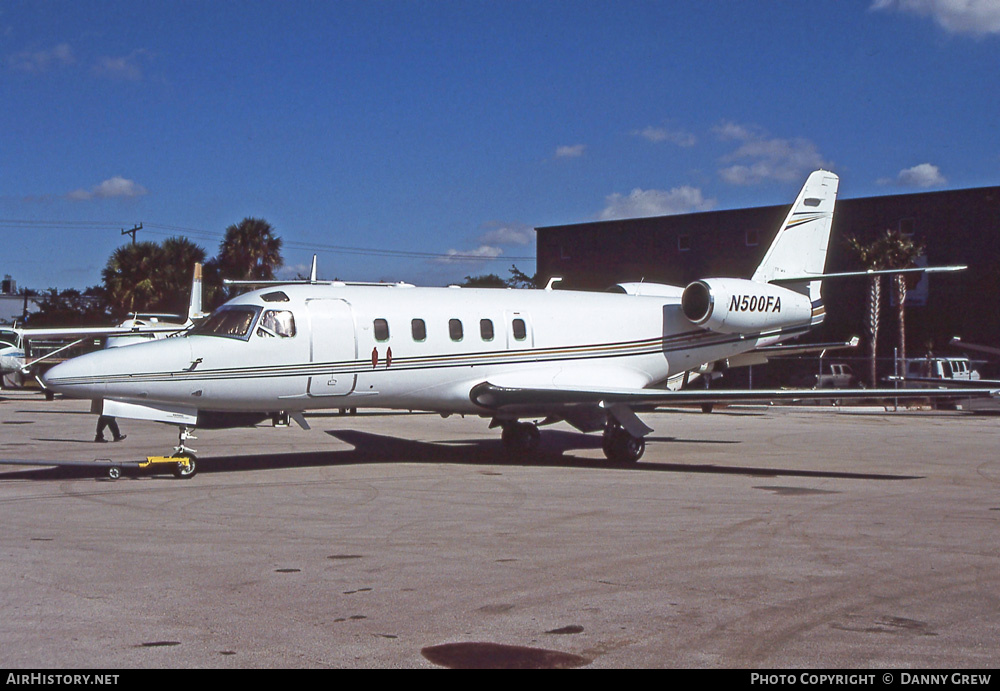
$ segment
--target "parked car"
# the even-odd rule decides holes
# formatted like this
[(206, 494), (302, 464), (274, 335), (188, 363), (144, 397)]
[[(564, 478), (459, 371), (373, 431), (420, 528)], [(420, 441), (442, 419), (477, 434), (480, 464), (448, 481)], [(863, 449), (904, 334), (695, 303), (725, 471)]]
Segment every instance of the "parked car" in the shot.
[(916, 359), (907, 359), (905, 373), (906, 379), (931, 379), (977, 381), (981, 378), (979, 372), (973, 368), (969, 359), (961, 357), (927, 357)]

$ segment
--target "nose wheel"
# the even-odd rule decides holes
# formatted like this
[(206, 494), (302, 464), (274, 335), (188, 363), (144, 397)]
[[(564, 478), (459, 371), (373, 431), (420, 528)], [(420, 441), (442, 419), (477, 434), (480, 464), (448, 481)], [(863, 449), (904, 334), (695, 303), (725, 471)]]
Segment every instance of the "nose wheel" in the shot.
[(193, 477), (196, 472), (196, 455), (197, 450), (187, 446), (186, 441), (197, 439), (193, 434), (194, 428), (181, 425), (179, 429), (179, 440), (178, 445), (174, 447), (174, 454), (170, 457), (187, 460), (178, 462), (173, 472), (175, 477), (183, 479)]
[(179, 459), (173, 470), (174, 476), (179, 479), (188, 479), (194, 476), (197, 472), (196, 463), (196, 458), (194, 454), (190, 453), (184, 454), (176, 453), (171, 457)]

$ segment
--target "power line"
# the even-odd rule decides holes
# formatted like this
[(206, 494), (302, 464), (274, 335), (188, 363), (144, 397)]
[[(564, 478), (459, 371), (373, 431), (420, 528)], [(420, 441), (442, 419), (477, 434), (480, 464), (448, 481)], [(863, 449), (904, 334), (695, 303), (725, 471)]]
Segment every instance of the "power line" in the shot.
[[(153, 223), (140, 224), (129, 231), (123, 230), (121, 222), (8, 219), (0, 219), (0, 227), (39, 230), (80, 230), (91, 231), (101, 229), (113, 230), (118, 229), (124, 234), (132, 234), (134, 243), (136, 230), (144, 230), (155, 235), (167, 236), (175, 234), (206, 241), (221, 241), (225, 234), (207, 230), (173, 225)], [(283, 239), (285, 247), (294, 249), (335, 254), (400, 258), (434, 259), (445, 261), (535, 261), (537, 257), (500, 254), (496, 256), (484, 256), (479, 254), (459, 252), (428, 252), (412, 250), (398, 250), (302, 242)]]

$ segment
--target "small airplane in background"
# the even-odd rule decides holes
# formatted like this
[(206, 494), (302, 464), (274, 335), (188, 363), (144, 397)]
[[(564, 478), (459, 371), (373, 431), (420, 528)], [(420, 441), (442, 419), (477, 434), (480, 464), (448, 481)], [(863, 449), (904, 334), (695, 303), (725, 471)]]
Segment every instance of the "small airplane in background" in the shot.
[[(32, 369), (43, 363), (51, 360), (91, 338), (105, 338), (105, 348), (115, 348), (157, 339), (178, 333), (193, 326), (196, 321), (208, 315), (202, 311), (202, 264), (195, 264), (188, 310), (187, 315), (133, 313), (117, 326), (95, 327), (46, 327), (30, 328), (0, 327), (0, 376), (12, 377), (15, 385), (20, 385), (25, 377), (31, 376)], [(26, 359), (27, 346), (32, 341), (70, 341), (30, 361)]]
[[(308, 429), (303, 412), (314, 409), (370, 407), (480, 415), (502, 430), (503, 446), (512, 454), (530, 453), (540, 442), (538, 425), (564, 421), (583, 432), (603, 431), (603, 451), (613, 462), (632, 463), (642, 456), (649, 431), (636, 413), (660, 405), (829, 398), (829, 391), (681, 389), (663, 388), (671, 377), (722, 362), (763, 357), (769, 347), (803, 334), (824, 320), (821, 280), (832, 277), (871, 276), (873, 272), (824, 273), (839, 178), (831, 172), (815, 171), (809, 177), (751, 278), (711, 277), (682, 286), (626, 283), (613, 293), (537, 290), (419, 288), (406, 284), (356, 284), (316, 280), (315, 259), (309, 280), (267, 284), (230, 300), (202, 322), (180, 336), (124, 349), (93, 352), (52, 367), (43, 377), (45, 387), (68, 396), (91, 399), (102, 414), (172, 423), (180, 427), (179, 474), (194, 474), (194, 450), (185, 445), (192, 429), (246, 425), (282, 414)], [(837, 398), (926, 397), (926, 392), (886, 389), (838, 390)]]

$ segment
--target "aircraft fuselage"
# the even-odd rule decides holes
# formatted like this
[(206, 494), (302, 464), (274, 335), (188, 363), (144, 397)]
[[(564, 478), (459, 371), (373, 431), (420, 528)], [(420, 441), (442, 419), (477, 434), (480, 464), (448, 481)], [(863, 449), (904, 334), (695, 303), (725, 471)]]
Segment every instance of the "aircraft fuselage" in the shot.
[(103, 351), (76, 358), (49, 371), (45, 384), (67, 395), (93, 399), (106, 398), (142, 404), (153, 401), (198, 410), (206, 400), (214, 411), (266, 412), (368, 406), (461, 413), (484, 412), (469, 397), (470, 388), (481, 382), (523, 387), (598, 386), (617, 388), (645, 388), (664, 381), (669, 375), (754, 348), (759, 339), (716, 333), (693, 326), (680, 310), (679, 298), (559, 291), (329, 285), (290, 285), (258, 290), (236, 297), (190, 334), (129, 347), (126, 352)]

